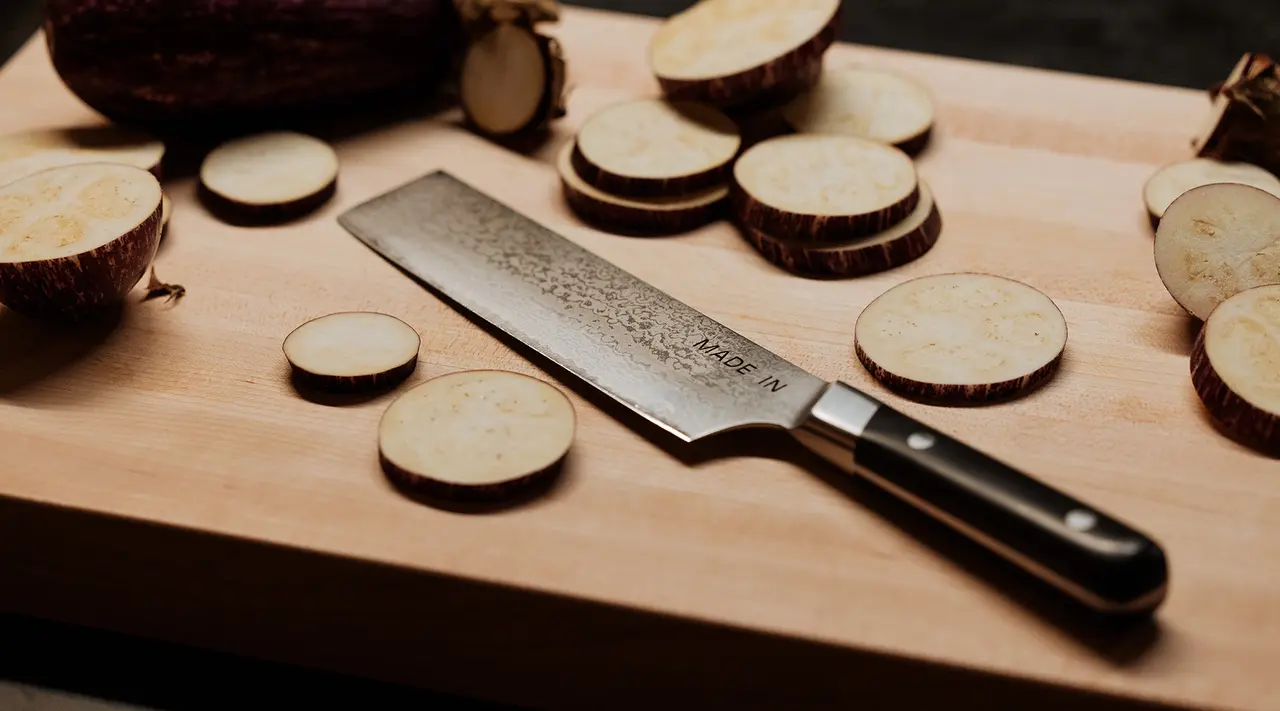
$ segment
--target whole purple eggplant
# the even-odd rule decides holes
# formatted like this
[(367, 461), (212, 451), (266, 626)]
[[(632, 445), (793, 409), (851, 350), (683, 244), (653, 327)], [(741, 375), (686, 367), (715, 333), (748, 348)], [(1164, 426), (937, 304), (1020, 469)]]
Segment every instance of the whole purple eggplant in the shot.
[(89, 106), (116, 122), (177, 130), (226, 129), (229, 125), (268, 123), (286, 115), (305, 115), (329, 108), (347, 110), (359, 107), (364, 100), (383, 95), (430, 94), (446, 76), (466, 40), (453, 0), (44, 0), (44, 31), (53, 66), (67, 87)]

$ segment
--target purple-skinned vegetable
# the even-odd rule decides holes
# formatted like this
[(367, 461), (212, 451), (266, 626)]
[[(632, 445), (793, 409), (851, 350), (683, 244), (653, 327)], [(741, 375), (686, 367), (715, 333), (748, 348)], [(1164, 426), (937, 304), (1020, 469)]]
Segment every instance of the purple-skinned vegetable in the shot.
[(388, 96), (430, 97), (449, 75), (467, 41), (452, 0), (45, 0), (43, 28), (52, 64), (65, 85), (85, 103), (114, 122), (148, 127), (158, 131), (219, 131), (276, 123), (289, 117), (313, 118), (326, 112), (360, 110), (372, 100)]

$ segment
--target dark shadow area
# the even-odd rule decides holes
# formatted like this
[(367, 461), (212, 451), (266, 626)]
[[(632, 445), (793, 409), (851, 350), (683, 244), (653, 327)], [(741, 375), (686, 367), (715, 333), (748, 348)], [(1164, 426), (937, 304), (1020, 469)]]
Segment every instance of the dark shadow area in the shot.
[(122, 322), (124, 308), (116, 307), (91, 320), (77, 324), (57, 324), (37, 321), (0, 306), (0, 398), (18, 393), (24, 389), (69, 368), (90, 355), (112, 335)]
[[(140, 635), (141, 639), (13, 617), (0, 618), (0, 676), (21, 682), (81, 690), (103, 697), (178, 711), (268, 708), (493, 708), (424, 693), (419, 689), (538, 708), (900, 708), (1092, 710), (1171, 708), (797, 639), (504, 586), (426, 573), (0, 498), (0, 570), (24, 584), (0, 586), (0, 609)], [(1123, 659), (1125, 643), (1116, 642), (1112, 654)], [(353, 676), (324, 675), (319, 669), (340, 670)]]
[(1203, 327), (1203, 321), (1188, 313), (1183, 320), (1184, 328), (1183, 336), (1184, 340), (1181, 345), (1185, 346), (1185, 354), (1189, 356), (1194, 349), (1195, 344)]
[(487, 135), (477, 130), (464, 118), (459, 117), (446, 123), (451, 127), (469, 132), (498, 147), (522, 155), (531, 156), (546, 147), (556, 138), (557, 134), (553, 129), (554, 121), (540, 128), (530, 131), (517, 132), (508, 136), (493, 136)]

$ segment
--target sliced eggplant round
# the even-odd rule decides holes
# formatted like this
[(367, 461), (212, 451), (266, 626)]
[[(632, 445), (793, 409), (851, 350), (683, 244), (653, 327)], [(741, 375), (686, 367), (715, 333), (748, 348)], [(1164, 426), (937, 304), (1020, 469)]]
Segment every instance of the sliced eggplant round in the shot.
[(1264, 169), (1251, 164), (1239, 162), (1224, 162), (1208, 158), (1195, 158), (1164, 165), (1155, 172), (1144, 185), (1143, 193), (1144, 201), (1153, 224), (1157, 224), (1173, 201), (1187, 191), (1193, 188), (1216, 183), (1236, 183), (1254, 186), (1280, 197), (1280, 179)]
[(910, 154), (916, 154), (925, 147), (931, 133), (935, 114), (933, 101), (929, 92), (915, 81), (895, 73), (881, 70), (852, 66), (825, 70), (814, 87), (797, 97), (784, 108), (783, 114), (788, 124), (797, 132), (855, 136), (893, 145)]
[(39, 171), (60, 166), (94, 162), (111, 162), (134, 166), (152, 172), (157, 178), (161, 177), (161, 168), (165, 152), (165, 144), (145, 133), (112, 125), (30, 130), (0, 136), (0, 186)]
[(875, 299), (860, 315), (855, 327), (856, 355), (869, 373), (886, 387), (905, 396), (941, 404), (987, 403), (1019, 395), (1041, 384), (1057, 370), (1067, 341), (1067, 321), (1051, 299), (1036, 289), (1013, 280), (985, 274), (963, 273), (922, 277), (899, 284)]
[(727, 186), (714, 187), (685, 196), (640, 198), (617, 196), (600, 190), (590, 185), (578, 175), (573, 165), (574, 146), (570, 141), (559, 154), (558, 167), (564, 195), (569, 206), (583, 220), (607, 230), (624, 233), (671, 234), (688, 231), (721, 217), (729, 191)]
[(725, 185), (734, 159), (740, 150), (742, 142), (738, 127), (733, 120), (714, 107), (697, 102), (646, 99), (613, 105), (589, 117), (578, 131), (573, 156), (574, 168), (584, 181), (605, 192), (621, 196), (644, 197), (678, 196)]
[(290, 131), (278, 131), (245, 136), (223, 143), (205, 157), (200, 170), (200, 187), (202, 197), (213, 212), (230, 221), (282, 221), (299, 217), (322, 206), (335, 194), (338, 180), (339, 160), (332, 146), (318, 138)]
[(770, 138), (746, 150), (734, 166), (731, 197), (733, 216), (738, 223), (781, 239), (821, 242), (844, 241), (868, 236), (892, 227), (914, 211), (919, 201), (919, 182), (915, 164), (905, 151), (864, 138), (828, 135), (798, 134)]
[(469, 501), (505, 499), (534, 489), (555, 475), (574, 440), (577, 419), (571, 402), (561, 390), (537, 378), (502, 370), (459, 371), (433, 378), (400, 395), (386, 410), (379, 424), (379, 451), (384, 472), (393, 483), (404, 490), (444, 499)]
[(393, 316), (376, 312), (339, 312), (317, 318), (302, 324), (287, 336), (283, 344), (284, 354), (291, 366), (295, 379), (304, 385), (321, 390), (349, 393), (383, 389), (400, 383), (416, 370), (421, 341), (419, 334), (408, 324)]
[(873, 236), (842, 243), (816, 244), (811, 242), (779, 239), (750, 228), (741, 228), (747, 239), (765, 259), (792, 273), (815, 277), (856, 277), (883, 271), (904, 265), (921, 257), (936, 244), (942, 229), (942, 218), (934, 197), (926, 184), (920, 183), (920, 198), (914, 211), (898, 224)]
[(500, 23), (471, 43), (463, 63), (460, 80), (460, 101), (468, 123), (479, 133), (493, 137), (506, 137), (534, 132), (545, 126), (548, 121), (563, 114), (563, 92), (565, 69), (558, 45), (554, 40), (522, 25)]
[(669, 17), (652, 36), (648, 49), (650, 66), (667, 98), (703, 101), (724, 106), (748, 103), (781, 86), (794, 85), (798, 77), (811, 69), (836, 39), (840, 21), (840, 0), (702, 0), (688, 9)]
[(1244, 290), (1225, 300), (1211, 313), (1197, 337), (1191, 356), (1191, 374), (1195, 389), (1208, 411), (1221, 426), (1245, 444), (1273, 452), (1280, 450), (1280, 285), (1265, 285)]
[(144, 275), (157, 250), (161, 234), (162, 190), (156, 177), (144, 169), (119, 163), (82, 163), (43, 170), (0, 187), (0, 303), (34, 318), (79, 322), (120, 303)]
[(1164, 213), (1156, 232), (1154, 247), (1155, 264), (1162, 282), (1174, 300), (1195, 317), (1204, 320), (1224, 300), (1248, 288), (1280, 282), (1280, 198), (1256, 187), (1233, 183), (1216, 183), (1193, 188), (1176, 198)]

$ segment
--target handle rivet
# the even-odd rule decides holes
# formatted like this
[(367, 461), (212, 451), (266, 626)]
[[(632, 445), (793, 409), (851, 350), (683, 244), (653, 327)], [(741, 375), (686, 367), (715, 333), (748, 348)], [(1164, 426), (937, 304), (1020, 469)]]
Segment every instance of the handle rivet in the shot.
[(1068, 527), (1073, 530), (1083, 532), (1092, 529), (1097, 523), (1097, 519), (1096, 515), (1089, 511), (1080, 509), (1073, 509), (1066, 514), (1065, 518), (1065, 522)]
[(907, 437), (907, 445), (914, 450), (924, 450), (930, 448), (935, 444), (936, 440), (932, 434), (925, 432), (914, 432)]

